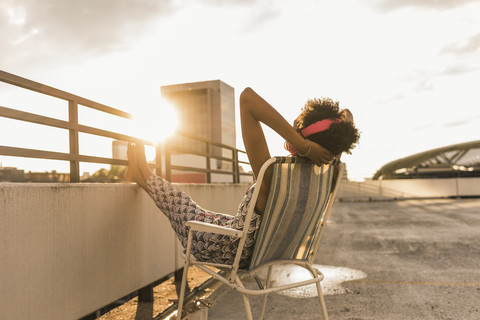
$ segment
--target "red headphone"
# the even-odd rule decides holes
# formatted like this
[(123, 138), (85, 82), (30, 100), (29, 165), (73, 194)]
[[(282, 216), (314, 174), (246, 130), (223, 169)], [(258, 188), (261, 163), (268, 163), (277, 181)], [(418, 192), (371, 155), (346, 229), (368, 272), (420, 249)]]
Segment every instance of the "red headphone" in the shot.
[[(299, 132), (304, 138), (306, 138), (311, 135), (317, 133), (325, 131), (329, 129), (332, 123), (339, 123), (343, 120), (336, 118), (332, 119), (325, 119), (315, 122)], [(284, 144), (285, 149), (291, 153), (291, 155), (295, 155), (299, 152), (287, 141), (285, 141), (285, 146)]]

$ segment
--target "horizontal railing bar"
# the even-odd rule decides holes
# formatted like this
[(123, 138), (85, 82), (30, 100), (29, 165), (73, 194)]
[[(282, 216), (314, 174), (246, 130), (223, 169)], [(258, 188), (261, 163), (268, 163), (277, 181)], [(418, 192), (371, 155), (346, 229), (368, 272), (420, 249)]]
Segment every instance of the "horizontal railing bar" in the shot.
[(207, 169), (198, 168), (185, 166), (170, 165), (171, 170), (188, 171), (192, 171), (196, 172), (207, 173)]
[[(72, 155), (68, 153), (55, 152), (51, 151), (46, 151), (34, 149), (21, 148), (5, 146), (0, 146), (0, 155), (32, 158), (67, 161), (77, 160), (81, 162), (100, 163), (116, 165), (122, 165), (127, 166), (128, 162), (127, 160), (81, 155), (76, 158)], [(192, 167), (171, 165), (171, 170), (190, 171), (206, 173), (210, 172), (211, 173), (232, 175), (231, 171), (218, 170), (198, 168)], [(240, 172), (239, 175), (250, 175), (252, 174)], [(155, 165), (149, 165), (154, 168), (158, 167)]]
[(0, 106), (0, 116), (12, 119), (34, 123), (43, 125), (65, 129), (76, 129), (81, 132), (87, 133), (100, 136), (107, 137), (119, 140), (130, 141), (140, 141), (146, 144), (150, 145), (154, 145), (154, 143), (150, 141), (114, 132), (82, 125), (75, 126), (75, 125), (69, 122), (49, 117), (39, 115), (27, 112), (17, 110)]
[(48, 151), (32, 149), (3, 146), (0, 146), (0, 155), (23, 157), (43, 159), (69, 161), (76, 160), (84, 162), (89, 162), (102, 163), (124, 165), (128, 165), (128, 161), (126, 160), (107, 158), (98, 157), (82, 155), (79, 155), (77, 160), (72, 154), (66, 153)]
[(108, 158), (92, 156), (83, 155), (79, 155), (77, 159), (81, 162), (100, 163), (106, 164), (117, 165), (128, 166), (128, 161), (126, 160), (120, 159)]
[[(4, 146), (0, 146), (0, 155), (32, 158), (54, 160), (70, 161), (74, 160), (82, 162), (101, 163), (115, 165), (120, 165), (127, 166), (128, 162), (127, 160), (99, 157), (83, 155), (79, 155), (77, 158), (70, 154), (66, 153), (39, 150), (33, 149)], [(216, 170), (210, 170), (192, 167), (171, 165), (171, 170), (187, 171), (191, 171), (205, 173), (210, 173), (231, 175), (232, 171)], [(246, 173), (240, 172), (239, 175), (253, 175), (250, 173)], [(149, 165), (154, 168), (159, 167), (153, 164)]]
[[(47, 151), (33, 149), (21, 148), (5, 146), (0, 146), (0, 155), (33, 158), (53, 160), (58, 160), (67, 161), (76, 160), (82, 162), (101, 163), (106, 164), (128, 166), (128, 161), (121, 159), (99, 157), (93, 156), (83, 155), (79, 155), (77, 159), (72, 155), (67, 153)], [(150, 165), (151, 167), (155, 168), (158, 166)]]
[(176, 133), (183, 137), (185, 137), (196, 141), (200, 141), (206, 143), (208, 143), (215, 146), (231, 150), (232, 151), (233, 151), (237, 148), (231, 146), (216, 142), (208, 140), (208, 139), (196, 136), (193, 135), (185, 132), (179, 131)]
[(227, 174), (231, 175), (235, 174), (231, 171), (219, 170), (212, 169), (211, 168), (210, 173), (221, 174)]
[(183, 166), (171, 165), (171, 170), (186, 171), (191, 171), (205, 173), (209, 173), (224, 174), (233, 175), (233, 173), (232, 171), (228, 171), (209, 169), (211, 170), (206, 169), (193, 167)]
[(182, 154), (190, 154), (195, 155), (212, 158), (219, 160), (227, 161), (230, 162), (234, 162), (234, 159), (230, 158), (226, 158), (221, 156), (216, 156), (216, 155), (198, 151), (191, 150), (186, 148), (179, 147), (175, 147), (171, 146), (169, 150), (178, 152)]
[(0, 116), (12, 119), (24, 121), (39, 124), (60, 128), (65, 129), (74, 129), (74, 125), (70, 122), (31, 113), (0, 106)]
[(210, 155), (210, 158), (213, 158), (217, 160), (225, 161), (233, 163), (236, 161), (234, 159), (222, 157), (220, 156)]
[(38, 150), (34, 149), (21, 148), (5, 146), (0, 146), (0, 155), (21, 157), (34, 158), (56, 160), (60, 160), (71, 161), (76, 160), (74, 156), (68, 153), (55, 152), (51, 151)]
[(150, 141), (123, 134), (96, 128), (83, 125), (78, 125), (78, 131), (84, 133), (111, 138), (124, 141), (129, 141), (134, 142), (139, 141), (149, 145), (154, 145), (154, 143)]
[(188, 154), (201, 156), (206, 157), (210, 157), (211, 155), (205, 152), (198, 151), (185, 148), (172, 146), (170, 144), (169, 148), (171, 151), (173, 156), (174, 154), (174, 152), (178, 152), (182, 154)]
[(250, 163), (245, 161), (238, 160), (238, 163), (246, 164), (250, 165)]
[(44, 94), (65, 100), (72, 100), (76, 102), (81, 105), (118, 116), (125, 118), (131, 119), (132, 115), (128, 113), (78, 96), (40, 83), (0, 70), (0, 80), (7, 83), (26, 89)]
[[(83, 155), (79, 155), (78, 158), (80, 162), (100, 163), (107, 164), (115, 165), (128, 166), (129, 163), (128, 160), (119, 159), (111, 158), (98, 157), (94, 156)], [(154, 168), (158, 168), (160, 167), (155, 164), (153, 164), (149, 163), (149, 167)]]

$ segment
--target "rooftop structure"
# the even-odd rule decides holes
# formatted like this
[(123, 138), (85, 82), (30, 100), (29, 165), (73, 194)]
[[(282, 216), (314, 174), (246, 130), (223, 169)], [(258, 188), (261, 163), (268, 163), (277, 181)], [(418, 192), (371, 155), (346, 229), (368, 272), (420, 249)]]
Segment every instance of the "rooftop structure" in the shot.
[(426, 151), (393, 161), (380, 168), (375, 174), (373, 180), (386, 179), (401, 179), (424, 178), (441, 178), (464, 177), (480, 177), (480, 140), (452, 145)]
[(236, 147), (235, 114), (235, 105), (234, 88), (219, 80), (207, 81), (161, 86), (161, 94), (176, 107), (179, 114), (179, 126), (182, 132), (188, 133), (217, 143), (221, 143), (232, 147)]
[[(176, 108), (178, 113), (180, 131), (189, 135), (234, 148), (236, 147), (235, 113), (235, 103), (234, 88), (219, 80), (197, 82), (162, 86), (161, 91), (162, 96)], [(187, 166), (204, 167), (205, 161), (197, 156), (200, 153), (232, 159), (232, 151), (224, 148), (214, 146), (210, 148), (204, 143), (200, 141), (195, 141), (187, 137), (173, 136), (170, 142), (176, 146), (194, 152), (178, 152), (172, 155), (172, 164)], [(172, 173), (171, 179), (175, 182), (191, 182), (202, 183), (207, 181), (206, 174), (197, 172), (183, 173)], [(212, 169), (225, 170), (232, 170), (232, 163), (218, 159), (211, 164)], [(221, 176), (211, 180), (217, 182), (227, 182), (229, 178)]]

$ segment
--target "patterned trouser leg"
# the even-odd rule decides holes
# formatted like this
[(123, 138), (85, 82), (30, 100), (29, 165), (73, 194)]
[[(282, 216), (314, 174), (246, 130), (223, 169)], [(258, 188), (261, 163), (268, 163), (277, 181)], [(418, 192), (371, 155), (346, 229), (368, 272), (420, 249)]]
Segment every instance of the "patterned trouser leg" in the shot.
[[(168, 218), (172, 226), (184, 248), (187, 246), (188, 229), (185, 225), (186, 221), (193, 220), (200, 221), (237, 229), (243, 229), (244, 221), (248, 208), (248, 204), (253, 193), (253, 188), (249, 189), (235, 217), (206, 210), (197, 205), (187, 194), (176, 186), (158, 176), (152, 175), (147, 181), (149, 194), (155, 203)], [(238, 238), (211, 233), (203, 232), (195, 232), (192, 244), (192, 253), (198, 261), (209, 261), (217, 263), (223, 263), (232, 264), (238, 244)], [(260, 222), (259, 215), (254, 214), (249, 229), (244, 249), (242, 253), (241, 266), (246, 266), (253, 249), (256, 233)]]

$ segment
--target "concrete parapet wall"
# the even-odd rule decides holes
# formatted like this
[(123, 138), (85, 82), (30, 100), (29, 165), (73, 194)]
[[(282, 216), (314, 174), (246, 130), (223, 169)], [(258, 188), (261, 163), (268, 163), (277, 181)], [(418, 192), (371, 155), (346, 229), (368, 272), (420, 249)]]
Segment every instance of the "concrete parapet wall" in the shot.
[(453, 178), (451, 179), (408, 179), (378, 180), (361, 182), (343, 181), (337, 195), (337, 199), (350, 200), (381, 200), (411, 198), (427, 198), (448, 197), (471, 196), (480, 196), (480, 178)]
[[(145, 192), (135, 185), (123, 184), (26, 184), (0, 183), (0, 252), (1, 256), (0, 271), (0, 319), (78, 319), (115, 300), (167, 275), (182, 266), (179, 257), (179, 245), (168, 221)], [(200, 205), (211, 210), (234, 214), (244, 194), (247, 185), (182, 185), (183, 189)]]
[[(145, 192), (135, 185), (127, 184), (66, 184), (0, 183), (0, 319), (78, 319), (115, 300), (167, 275), (182, 266), (182, 261), (179, 257), (180, 248), (168, 221)], [(337, 197), (347, 200), (356, 200), (431, 197), (476, 196), (480, 195), (480, 179), (473, 178), (464, 179), (392, 180), (357, 182), (343, 182)], [(244, 194), (247, 185), (222, 184), (181, 184), (182, 188), (201, 206), (214, 211), (234, 214)]]

